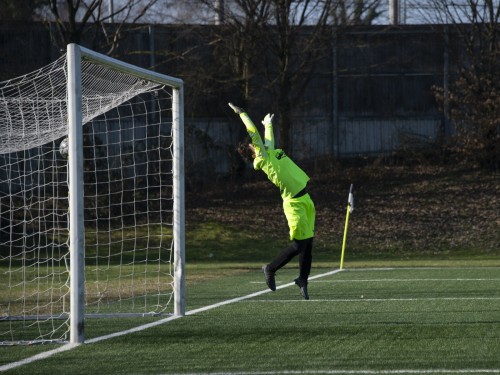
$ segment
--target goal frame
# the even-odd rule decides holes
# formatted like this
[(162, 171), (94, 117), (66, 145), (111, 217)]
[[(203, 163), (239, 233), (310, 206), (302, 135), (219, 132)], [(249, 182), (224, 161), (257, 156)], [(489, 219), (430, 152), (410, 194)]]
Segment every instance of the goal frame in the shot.
[(81, 61), (85, 60), (117, 70), (142, 79), (170, 86), (172, 90), (172, 124), (173, 146), (173, 240), (174, 262), (174, 316), (185, 316), (185, 212), (184, 151), (184, 115), (183, 80), (165, 75), (129, 64), (98, 53), (73, 43), (67, 46), (67, 64), (68, 72), (67, 83), (68, 141), (69, 156), (68, 163), (69, 178), (70, 258), (70, 343), (77, 344), (84, 342), (84, 305), (85, 283), (84, 239), (85, 235), (84, 220), (83, 144)]

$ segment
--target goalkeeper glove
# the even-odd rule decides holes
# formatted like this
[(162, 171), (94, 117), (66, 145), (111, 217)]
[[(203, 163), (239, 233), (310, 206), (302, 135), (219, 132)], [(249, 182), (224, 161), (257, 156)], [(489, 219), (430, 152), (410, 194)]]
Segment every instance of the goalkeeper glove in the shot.
[(270, 114), (268, 113), (265, 117), (263, 121), (262, 122), (263, 125), (266, 126), (272, 125), (273, 117), (274, 119), (274, 114)]
[(228, 103), (228, 104), (233, 111), (237, 114), (240, 114), (245, 112), (243, 108), (238, 107), (231, 103)]

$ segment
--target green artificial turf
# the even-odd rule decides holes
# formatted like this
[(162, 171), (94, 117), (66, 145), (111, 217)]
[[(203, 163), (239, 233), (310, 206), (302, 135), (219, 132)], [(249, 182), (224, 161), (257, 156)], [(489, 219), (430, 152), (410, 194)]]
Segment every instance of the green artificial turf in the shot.
[[(213, 304), (266, 290), (259, 270), (250, 267), (192, 284), (188, 291), (188, 312), (187, 316), (142, 331), (95, 343), (82, 345), (72, 350), (6, 372), (6, 374), (47, 374), (51, 373), (94, 374), (249, 373), (364, 373), (419, 373), (449, 373), (500, 372), (500, 267), (434, 267), (367, 269), (348, 269), (323, 277), (313, 278), (332, 270), (316, 269), (309, 285), (311, 301), (302, 300), (295, 285), (283, 287), (291, 282), (297, 271), (291, 267), (277, 273), (278, 291), (266, 292), (225, 305), (211, 308)], [(131, 326), (131, 321), (107, 320), (88, 320), (88, 339)], [(29, 354), (40, 347), (1, 347), (0, 366)], [(190, 315), (190, 310), (209, 305), (207, 310)], [(152, 318), (134, 321), (137, 325), (153, 322)]]

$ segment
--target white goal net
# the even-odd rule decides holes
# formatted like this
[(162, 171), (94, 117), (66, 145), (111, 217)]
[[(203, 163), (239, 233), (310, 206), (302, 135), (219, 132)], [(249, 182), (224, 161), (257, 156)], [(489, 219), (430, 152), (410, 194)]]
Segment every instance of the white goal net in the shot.
[[(77, 79), (73, 86), (69, 58), (65, 56), (35, 72), (0, 84), (0, 344), (57, 341), (83, 342), (83, 332), (70, 332), (83, 324), (83, 310), (85, 317), (184, 314), (183, 289), (183, 228), (182, 81), (131, 66), (73, 45), (81, 59), (76, 59)], [(81, 194), (81, 212), (72, 215), (71, 195)], [(72, 136), (72, 117), (76, 114), (79, 136)], [(77, 93), (76, 106), (71, 104), (71, 90)], [(72, 223), (74, 217), (84, 218), (82, 223)], [(81, 239), (83, 246), (72, 242), (72, 238)], [(72, 171), (71, 160), (79, 166)], [(80, 231), (73, 238), (71, 230)], [(80, 256), (83, 262), (72, 262)]]

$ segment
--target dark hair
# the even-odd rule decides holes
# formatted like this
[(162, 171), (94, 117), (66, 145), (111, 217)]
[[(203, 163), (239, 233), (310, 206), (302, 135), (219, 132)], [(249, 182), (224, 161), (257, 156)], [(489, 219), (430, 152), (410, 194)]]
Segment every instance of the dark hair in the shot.
[(237, 147), (237, 151), (243, 159), (250, 163), (253, 163), (254, 157), (254, 151), (250, 146), (251, 140), (252, 139), (248, 138), (241, 142), (239, 143)]

